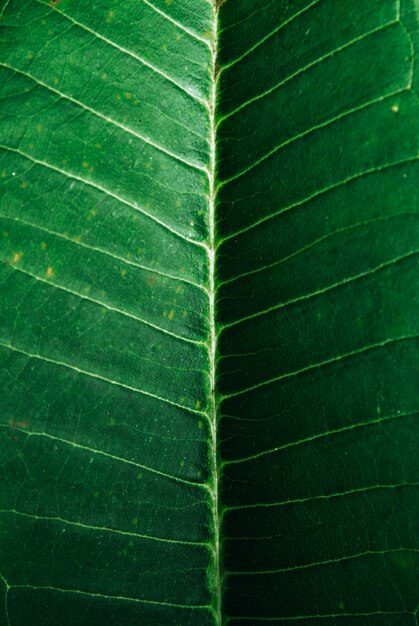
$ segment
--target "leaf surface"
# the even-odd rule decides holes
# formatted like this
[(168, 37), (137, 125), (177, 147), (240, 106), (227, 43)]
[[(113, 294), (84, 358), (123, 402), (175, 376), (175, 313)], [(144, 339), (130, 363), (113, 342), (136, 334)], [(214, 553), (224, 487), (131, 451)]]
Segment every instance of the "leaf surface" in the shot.
[(76, 1), (2, 0), (1, 86), (2, 96), (0, 247), (0, 383), (1, 387), (0, 512), (0, 622), (8, 626), (89, 625), (189, 625), (416, 626), (419, 601), (418, 325), (418, 156), (419, 122), (417, 56), (419, 11), (416, 0), (350, 0), (242, 1), (176, 0)]

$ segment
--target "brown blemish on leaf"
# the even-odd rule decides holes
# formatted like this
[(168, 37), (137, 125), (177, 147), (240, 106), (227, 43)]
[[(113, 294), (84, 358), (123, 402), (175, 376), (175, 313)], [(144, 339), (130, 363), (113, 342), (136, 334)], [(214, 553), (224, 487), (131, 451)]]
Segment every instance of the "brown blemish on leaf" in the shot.
[(10, 419), (8, 423), (11, 428), (20, 429), (25, 429), (29, 428), (30, 424), (30, 422), (26, 420), (18, 420)]

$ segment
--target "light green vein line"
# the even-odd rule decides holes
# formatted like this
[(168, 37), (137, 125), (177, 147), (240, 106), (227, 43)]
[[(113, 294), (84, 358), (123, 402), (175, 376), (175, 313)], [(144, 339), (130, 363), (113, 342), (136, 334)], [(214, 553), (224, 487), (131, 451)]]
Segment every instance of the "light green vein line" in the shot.
[(379, 425), (387, 422), (396, 420), (407, 417), (411, 417), (419, 413), (415, 411), (413, 412), (402, 413), (400, 412), (385, 417), (381, 417), (365, 422), (361, 422), (344, 426), (343, 427), (307, 437), (300, 440), (288, 443), (245, 457), (224, 462), (222, 466), (237, 464), (253, 460), (281, 451), (312, 442), (317, 440), (326, 438), (350, 431)]
[(66, 589), (53, 586), (35, 586), (27, 584), (16, 584), (10, 585), (10, 589), (27, 589), (43, 591), (55, 591), (65, 593), (72, 593), (96, 598), (131, 602), (135, 603), (161, 606), (174, 608), (176, 609), (199, 610), (206, 610), (210, 611), (211, 607), (207, 605), (186, 605), (162, 601), (136, 598), (118, 595), (109, 595), (91, 592), (75, 589)]
[(392, 92), (387, 93), (374, 99), (364, 102), (359, 106), (348, 109), (337, 115), (318, 124), (311, 127), (281, 143), (245, 168), (227, 179), (222, 180), (219, 184), (219, 189), (234, 181), (244, 176), (253, 170), (283, 149), (319, 130), (326, 128), (340, 121), (377, 104), (401, 94), (409, 89), (409, 84)]
[(286, 617), (282, 616), (278, 617), (256, 617), (258, 616), (251, 617), (229, 618), (226, 624), (236, 621), (250, 621), (256, 624), (260, 621), (264, 621), (268, 622), (272, 621), (277, 622), (297, 621), (318, 619), (321, 620), (328, 619), (360, 617), (365, 618), (377, 616), (390, 616), (413, 615), (413, 612), (409, 611), (394, 612), (376, 611), (377, 612), (351, 613), (321, 614), (313, 615), (290, 616)]
[(260, 219), (246, 227), (224, 237), (218, 243), (218, 247), (229, 240), (237, 237), (248, 232), (270, 220), (280, 216), (289, 211), (303, 206), (309, 202), (323, 195), (336, 190), (344, 186), (355, 182), (367, 176), (380, 172), (407, 165), (413, 163), (418, 160), (418, 153), (413, 157), (375, 167), (359, 172), (325, 188), (316, 191), (302, 199), (283, 207), (277, 211)]
[(218, 430), (218, 405), (216, 391), (217, 339), (216, 322), (216, 209), (217, 191), (216, 187), (217, 169), (217, 143), (215, 119), (217, 103), (217, 69), (219, 14), (219, 2), (212, 2), (213, 29), (212, 34), (211, 57), (211, 85), (209, 109), (210, 137), (210, 164), (208, 210), (209, 210), (209, 237), (208, 260), (209, 286), (209, 319), (210, 325), (208, 354), (209, 358), (209, 421), (211, 440), (209, 455), (212, 477), (212, 523), (214, 548), (213, 567), (211, 572), (214, 622), (217, 626), (221, 626), (223, 621), (222, 606), (222, 586), (220, 544), (221, 531), (219, 509), (220, 490), (219, 475)]
[(99, 374), (82, 369), (70, 364), (52, 359), (42, 355), (34, 354), (10, 344), (0, 343), (0, 347), (22, 354), (32, 359), (35, 359), (61, 367), (67, 368), (76, 372), (79, 374), (95, 378), (102, 381), (109, 383), (136, 393), (150, 397), (183, 410), (208, 418), (206, 413), (190, 407), (182, 405), (168, 399), (138, 388), (130, 386), (124, 383), (110, 379)]
[[(0, 20), (2, 20), (3, 16), (11, 1), (12, 0), (4, 0), (3, 5), (0, 9)], [(1, 573), (0, 576), (1, 578)]]
[(89, 27), (79, 22), (65, 13), (59, 10), (56, 6), (52, 6), (41, 0), (35, 0), (40, 4), (49, 8), (50, 10), (55, 12), (73, 24), (91, 34), (124, 54), (133, 58), (152, 71), (174, 85), (189, 96), (192, 99), (208, 109), (208, 103), (193, 90), (189, 89), (177, 81), (172, 77), (143, 58), (129, 50), (120, 46), (106, 37), (98, 33)]
[(98, 449), (44, 432), (41, 432), (19, 428), (13, 425), (4, 424), (0, 424), (0, 428), (7, 429), (22, 433), (29, 437), (39, 437), (49, 439), (90, 453), (99, 455), (143, 470), (167, 479), (189, 486), (201, 488), (209, 491), (210, 489), (206, 483), (200, 483), (184, 479), (158, 470), (137, 462)]
[(225, 576), (244, 576), (267, 575), (272, 575), (308, 569), (341, 563), (369, 556), (385, 556), (389, 554), (402, 553), (419, 553), (419, 548), (406, 548), (402, 547), (398, 548), (381, 550), (369, 550), (351, 555), (324, 561), (319, 561), (297, 566), (263, 571), (232, 571), (226, 572)]
[(264, 37), (251, 47), (244, 53), (237, 58), (230, 62), (222, 66), (221, 70), (223, 71), (232, 67), (244, 59), (269, 39), (290, 23), (321, 2), (321, 0), (315, 0), (309, 4), (301, 10), (294, 14), (292, 16), (285, 20)]
[(208, 169), (203, 166), (188, 160), (179, 154), (173, 152), (155, 142), (148, 137), (137, 132), (125, 125), (93, 109), (81, 101), (76, 99), (69, 95), (62, 92), (32, 75), (24, 71), (4, 63), (0, 63), (1, 66), (9, 70), (26, 77), (41, 87), (57, 95), (61, 98), (70, 102), (104, 121), (108, 124), (112, 125), (120, 129), (124, 132), (140, 140), (156, 150), (177, 161), (193, 169), (204, 172), (208, 177)]
[(53, 281), (52, 279), (49, 280), (42, 278), (36, 274), (22, 268), (6, 260), (4, 260), (12, 269), (29, 277), (40, 283), (48, 285), (53, 288), (63, 291), (88, 302), (95, 304), (107, 310), (129, 318), (134, 320), (168, 336), (176, 340), (185, 342), (194, 345), (206, 347), (206, 342), (187, 338), (172, 332), (162, 327), (156, 325), (151, 322), (123, 310), (107, 304), (104, 302), (78, 292), (72, 289)]
[(203, 43), (211, 49), (210, 43), (206, 38), (202, 37), (195, 32), (185, 26), (180, 22), (176, 20), (158, 8), (148, 0), (142, 0), (144, 3), (161, 16), (189, 35), (193, 38)]
[(0, 510), (0, 514), (13, 514), (38, 521), (56, 522), (62, 524), (81, 528), (83, 529), (109, 533), (158, 542), (171, 544), (202, 547), (208, 548), (208, 542), (203, 542), (182, 540), (163, 538), (150, 535), (121, 530), (108, 527), (103, 527), (94, 525), (90, 525), (70, 520), (57, 516), (41, 516), (11, 509), (9, 510), (4, 509)]
[(419, 335), (414, 335), (410, 336), (405, 336), (383, 340), (383, 341), (368, 345), (356, 350), (339, 355), (294, 371), (286, 373), (274, 378), (259, 383), (251, 387), (223, 396), (222, 401), (230, 398), (237, 397), (274, 383), (309, 372), (313, 370), (337, 363), (351, 357), (357, 356), (369, 351), (389, 346), (398, 342), (407, 341), (418, 339)]
[(209, 294), (206, 287), (188, 279), (177, 276), (152, 267), (143, 265), (113, 253), (101, 247), (93, 246), (65, 235), (65, 234), (52, 230), (38, 224), (33, 223), (20, 217), (17, 217), (0, 214), (0, 219), (11, 221), (24, 225), (61, 239), (90, 251), (97, 252), (105, 255), (113, 259), (136, 268), (155, 274), (162, 277), (181, 282), (201, 290), (206, 294)]
[(44, 161), (37, 159), (26, 153), (25, 153), (18, 149), (0, 143), (0, 148), (13, 153), (18, 154), (32, 162), (63, 175), (63, 176), (77, 181), (85, 185), (92, 187), (104, 194), (113, 198), (119, 202), (128, 206), (142, 214), (168, 231), (191, 244), (207, 249), (207, 245), (202, 242), (196, 241), (187, 237), (164, 222), (154, 215), (146, 211), (137, 205), (132, 203), (116, 194), (92, 181), (83, 178)]
[[(8, 595), (10, 588), (10, 586), (8, 582), (1, 572), (0, 573), (0, 580), (2, 581), (5, 586), (4, 602), (5, 614), (7, 622), (7, 626), (10, 626), (10, 619), (8, 609)], [(1, 18), (1, 13), (0, 16)]]
[(327, 53), (296, 71), (291, 74), (280, 81), (267, 90), (242, 103), (240, 106), (219, 118), (217, 124), (220, 125), (226, 120), (235, 115), (243, 109), (252, 104), (264, 98), (277, 90), (295, 78), (298, 77), (314, 67), (320, 64), (326, 60), (364, 40), (390, 27), (392, 27), (399, 23), (397, 19), (381, 25), (376, 28), (364, 33)]
[[(280, 501), (281, 502), (247, 504), (243, 505), (228, 506), (223, 509), (223, 515), (227, 515), (236, 511), (242, 511), (261, 508), (280, 508), (284, 506), (303, 504), (320, 501), (328, 501), (332, 499), (336, 499), (359, 495), (379, 490), (394, 490), (414, 487), (415, 488), (419, 487), (419, 482), (404, 482), (406, 483), (388, 484), (380, 484), (362, 487), (340, 492), (310, 496), (303, 498), (297, 498)], [(228, 541), (235, 540), (240, 540), (244, 537), (232, 537), (224, 536), (224, 539)], [(262, 539), (264, 538), (255, 536), (254, 538), (249, 537), (249, 539)]]
[[(378, 265), (365, 271), (344, 279), (338, 282), (315, 291), (286, 301), (240, 319), (223, 325), (221, 328), (220, 333), (227, 329), (256, 318), (258, 318), (270, 313), (281, 309), (299, 302), (305, 301), (351, 283), (355, 282), (361, 279), (372, 275), (415, 256), (419, 254), (419, 250), (414, 250)], [(226, 355), (223, 358), (246, 356), (243, 352), (242, 354)]]
[(329, 239), (333, 238), (338, 235), (370, 225), (386, 222), (403, 217), (416, 217), (417, 215), (413, 212), (403, 212), (374, 218), (364, 221), (355, 223), (345, 227), (339, 228), (325, 235), (314, 240), (308, 244), (286, 256), (274, 262), (237, 275), (223, 281), (220, 280), (219, 287), (238, 281), (249, 276), (270, 270), (304, 253)]

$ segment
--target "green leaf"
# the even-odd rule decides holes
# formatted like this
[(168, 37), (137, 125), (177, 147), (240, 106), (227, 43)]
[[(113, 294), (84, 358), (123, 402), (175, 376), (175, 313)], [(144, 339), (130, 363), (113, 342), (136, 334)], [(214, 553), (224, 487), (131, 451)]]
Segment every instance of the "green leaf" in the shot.
[(419, 398), (417, 376), (419, 369), (418, 75), (419, 7), (417, 0), (259, 0), (123, 0), (1, 0), (1, 52), (0, 369), (0, 623), (9, 626), (165, 626), (263, 626), (417, 626), (419, 600)]

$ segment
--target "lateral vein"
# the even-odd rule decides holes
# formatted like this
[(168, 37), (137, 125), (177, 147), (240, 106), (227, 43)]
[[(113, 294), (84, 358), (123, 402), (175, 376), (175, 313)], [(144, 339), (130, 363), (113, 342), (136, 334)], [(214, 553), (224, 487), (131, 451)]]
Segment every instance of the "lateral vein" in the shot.
[(95, 378), (110, 384), (115, 385), (133, 392), (153, 398), (162, 402), (201, 416), (206, 417), (208, 416), (205, 412), (183, 405), (177, 403), (171, 400), (141, 389), (126, 384), (122, 382), (116, 381), (96, 373), (85, 370), (69, 363), (63, 362), (38, 354), (31, 353), (23, 349), (7, 343), (0, 343), (0, 347), (22, 354), (31, 359), (35, 359), (73, 370), (79, 374)]
[(116, 194), (92, 181), (83, 178), (75, 174), (69, 172), (47, 162), (35, 158), (17, 148), (13, 148), (4, 144), (0, 144), (0, 148), (17, 154), (27, 159), (36, 164), (52, 170), (64, 176), (64, 177), (73, 179), (83, 184), (94, 188), (104, 194), (113, 198), (119, 202), (128, 206), (147, 217), (151, 220), (180, 238), (189, 243), (206, 249), (207, 247), (205, 243), (191, 239), (187, 237), (164, 222), (157, 217), (137, 205), (132, 203), (126, 199), (121, 197)]
[(14, 425), (4, 424), (0, 424), (0, 428), (10, 429), (24, 434), (29, 437), (40, 437), (48, 439), (94, 454), (106, 457), (118, 462), (132, 466), (173, 481), (193, 487), (202, 488), (206, 490), (209, 490), (208, 484), (191, 481), (172, 475), (120, 456), (76, 442), (50, 434), (50, 433), (23, 429)]
[(98, 33), (86, 25), (76, 20), (60, 10), (55, 6), (48, 4), (42, 0), (35, 0), (40, 4), (46, 6), (69, 21), (76, 26), (89, 33), (128, 56), (133, 58), (143, 65), (173, 84), (182, 91), (194, 100), (207, 108), (208, 106), (205, 100), (177, 81), (172, 77), (143, 58), (129, 50), (120, 46), (106, 37)]
[(126, 133), (136, 138), (150, 146), (156, 150), (193, 169), (203, 172), (208, 175), (208, 170), (202, 166), (186, 159), (181, 155), (173, 152), (144, 135), (135, 131), (124, 124), (119, 122), (92, 108), (81, 101), (69, 95), (64, 93), (41, 80), (35, 77), (29, 73), (9, 65), (2, 62), (0, 66), (4, 67), (9, 70), (26, 77), (41, 87), (57, 95), (61, 98), (70, 102), (90, 113), (98, 117), (107, 123), (117, 127)]
[(12, 509), (1, 509), (0, 514), (13, 514), (38, 521), (56, 522), (65, 525), (83, 528), (84, 529), (110, 533), (158, 542), (171, 544), (192, 546), (205, 547), (209, 546), (207, 542), (198, 542), (165, 538), (144, 534), (129, 531), (125, 531), (113, 528), (87, 524), (84, 523), (66, 519), (59, 516), (42, 516)]

